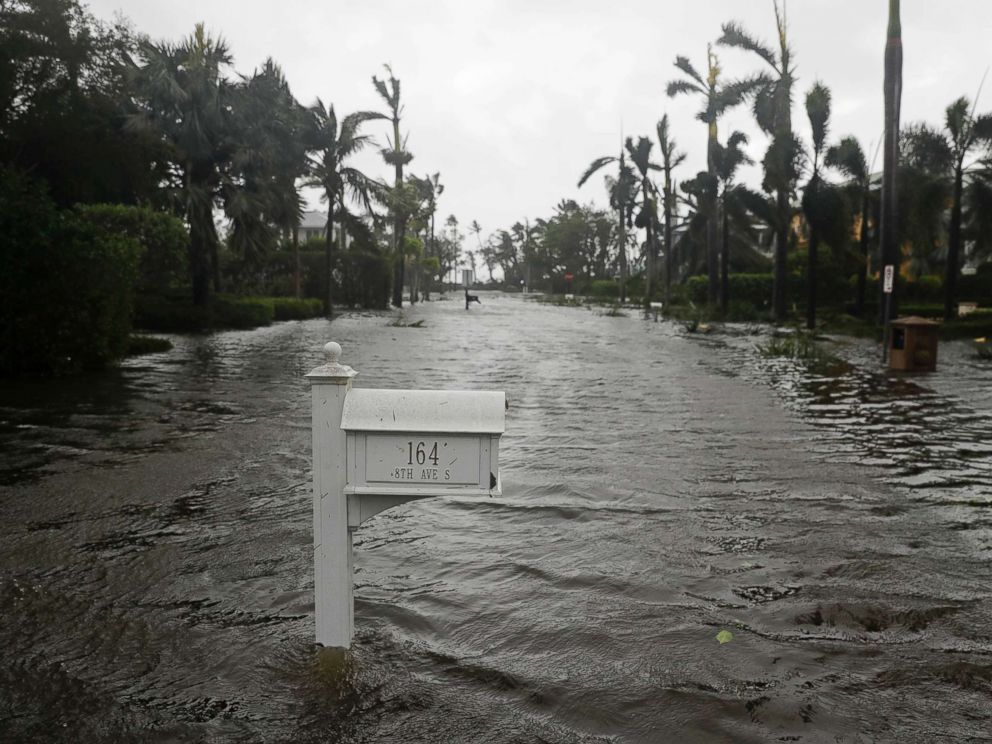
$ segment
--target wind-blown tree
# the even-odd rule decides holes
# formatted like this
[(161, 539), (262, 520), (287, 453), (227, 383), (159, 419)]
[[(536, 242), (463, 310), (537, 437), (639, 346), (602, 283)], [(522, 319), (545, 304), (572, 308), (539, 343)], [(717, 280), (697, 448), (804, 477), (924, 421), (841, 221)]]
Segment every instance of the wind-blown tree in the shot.
[[(443, 192), (445, 187), (440, 182), (440, 173), (436, 172), (426, 177), (425, 184), (429, 188), (426, 206), (429, 217), (429, 239), (427, 243), (427, 258), (436, 258), (439, 272), (441, 265), (441, 257), (437, 249), (435, 234), (435, 217), (437, 209), (437, 200)], [(431, 281), (432, 277), (429, 276), (425, 289), (426, 300), (430, 300)]]
[(828, 148), (824, 160), (824, 165), (835, 169), (849, 179), (847, 186), (850, 200), (859, 207), (859, 267), (857, 278), (855, 305), (855, 314), (860, 317), (864, 312), (866, 289), (866, 279), (869, 268), (870, 251), (869, 244), (870, 236), (869, 227), (871, 215), (871, 174), (865, 154), (856, 138), (849, 136), (841, 139), (838, 144)]
[(726, 146), (718, 146), (714, 154), (714, 162), (721, 218), (720, 285), (720, 309), (725, 315), (728, 309), (729, 296), (730, 247), (731, 239), (731, 215), (735, 213), (741, 214), (745, 208), (740, 197), (740, 190), (745, 188), (734, 181), (739, 167), (753, 162), (742, 149), (748, 142), (747, 136), (737, 130), (729, 136)]
[[(307, 166), (306, 141), (307, 112), (293, 97), (282, 71), (270, 57), (262, 67), (235, 87), (236, 104), (233, 109), (238, 133), (238, 146), (232, 157), (231, 176), (224, 185), (225, 210), (231, 222), (228, 245), (240, 259), (242, 269), (257, 267), (258, 261), (274, 244), (277, 232), (295, 231), (303, 205), (296, 181), (304, 175)], [(299, 264), (298, 251), (294, 251), (294, 275), (298, 292)]]
[[(389, 116), (382, 116), (392, 122), (392, 137), (387, 139), (389, 147), (381, 150), (382, 156), (386, 163), (394, 167), (394, 191), (400, 192), (404, 186), (403, 167), (411, 161), (413, 157), (406, 148), (407, 138), (401, 137), (400, 124), (402, 112), (400, 81), (395, 78), (389, 65), (384, 65), (389, 77), (387, 82), (372, 76), (373, 86), (389, 108)], [(402, 294), (405, 272), (405, 255), (403, 250), (406, 225), (409, 215), (401, 206), (408, 201), (398, 193), (392, 198), (393, 234), (394, 257), (396, 261), (394, 272), (393, 306), (402, 307)]]
[(952, 199), (948, 236), (948, 245), (944, 284), (945, 293), (944, 306), (944, 319), (949, 320), (957, 315), (957, 290), (960, 267), (962, 236), (962, 216), (965, 182), (970, 177), (974, 164), (964, 162), (979, 149), (983, 150), (982, 155), (987, 157), (992, 139), (992, 115), (984, 114), (976, 116), (974, 109), (966, 97), (961, 97), (948, 106), (945, 115), (945, 135), (951, 156)]
[[(897, 235), (897, 171), (899, 167), (900, 121), (903, 56), (899, 0), (889, 0), (888, 24), (884, 60), (884, 79), (883, 83), (884, 103), (883, 167), (879, 227), (882, 264), (896, 266), (891, 302), (891, 311), (894, 315), (898, 309), (899, 266), (901, 258)], [(880, 283), (879, 319), (884, 319), (885, 307), (883, 288)]]
[(325, 312), (329, 318), (332, 314), (332, 286), (334, 227), (336, 222), (340, 230), (348, 229), (354, 232), (364, 232), (368, 229), (349, 208), (349, 198), (358, 201), (370, 212), (373, 198), (382, 190), (378, 183), (357, 168), (348, 164), (349, 159), (373, 142), (372, 136), (360, 133), (361, 126), (368, 121), (387, 118), (380, 113), (368, 111), (355, 112), (346, 116), (339, 122), (333, 105), (327, 106), (318, 98), (309, 109), (311, 118), (310, 133), (310, 159), (308, 185), (323, 189), (322, 200), (327, 202), (328, 211), (325, 241), (327, 291)]
[[(707, 75), (705, 80), (685, 56), (676, 57), (675, 65), (687, 77), (669, 82), (667, 88), (667, 96), (672, 97), (682, 94), (695, 94), (700, 97), (703, 105), (696, 117), (707, 125), (707, 172), (711, 179), (715, 177), (713, 156), (718, 143), (718, 120), (725, 112), (742, 103), (761, 86), (766, 84), (765, 78), (759, 77), (722, 83), (720, 79), (721, 70), (716, 56), (709, 47), (707, 53)], [(708, 299), (711, 304), (716, 304), (719, 289), (718, 262), (716, 247), (716, 222), (714, 217), (706, 222), (706, 249), (708, 278)]]
[(201, 306), (208, 304), (212, 272), (215, 290), (220, 286), (218, 238), (214, 222), (214, 210), (220, 201), (222, 181), (226, 176), (235, 149), (232, 118), (233, 86), (224, 75), (232, 60), (225, 42), (208, 34), (202, 24), (198, 24), (193, 34), (178, 44), (143, 42), (138, 53), (144, 63), (133, 71), (138, 111), (129, 121), (133, 128), (152, 132), (164, 142), (172, 168), (169, 179), (176, 202), (190, 229), (190, 262), (193, 304)]
[(792, 131), (791, 112), (795, 68), (792, 62), (792, 51), (788, 41), (786, 15), (775, 0), (774, 6), (779, 50), (774, 50), (749, 33), (737, 22), (724, 24), (718, 44), (754, 53), (764, 61), (771, 70), (771, 75), (763, 74), (754, 79), (760, 83), (754, 88), (753, 111), (758, 126), (772, 138), (764, 159), (765, 171), (763, 188), (776, 194), (777, 212), (774, 263), (773, 310), (776, 320), (785, 320), (787, 307), (786, 289), (787, 254), (791, 221), (791, 196), (795, 183), (793, 167), (798, 147)]
[(677, 211), (677, 197), (673, 175), (674, 170), (685, 161), (687, 154), (678, 150), (677, 144), (670, 132), (667, 112), (655, 126), (662, 158), (661, 169), (664, 175), (662, 199), (664, 218), (665, 286), (665, 305), (670, 304), (673, 267), (675, 264), (673, 252), (673, 219)]
[(636, 226), (646, 230), (646, 250), (647, 278), (644, 304), (649, 303), (653, 298), (656, 290), (657, 248), (656, 230), (658, 223), (656, 201), (656, 190), (650, 178), (650, 172), (660, 170), (660, 166), (650, 160), (653, 142), (645, 137), (639, 137), (636, 145), (629, 136), (624, 144), (639, 177), (641, 194), (640, 205), (635, 222)]
[(626, 284), (628, 271), (626, 250), (627, 230), (630, 226), (637, 186), (633, 171), (626, 163), (624, 149), (622, 146), (618, 157), (604, 156), (592, 161), (578, 181), (578, 187), (582, 187), (593, 174), (602, 168), (613, 163), (617, 164), (617, 177), (608, 177), (606, 184), (609, 195), (610, 206), (618, 213), (618, 255), (620, 279), (619, 288), (619, 299), (622, 304), (626, 301)]
[(831, 97), (830, 90), (820, 83), (816, 83), (806, 95), (805, 105), (812, 133), (812, 173), (803, 193), (803, 209), (809, 228), (807, 281), (808, 285), (807, 308), (807, 328), (813, 330), (816, 325), (818, 254), (821, 233), (825, 216), (824, 211), (829, 185), (824, 182), (822, 175), (823, 165), (822, 161), (829, 125)]

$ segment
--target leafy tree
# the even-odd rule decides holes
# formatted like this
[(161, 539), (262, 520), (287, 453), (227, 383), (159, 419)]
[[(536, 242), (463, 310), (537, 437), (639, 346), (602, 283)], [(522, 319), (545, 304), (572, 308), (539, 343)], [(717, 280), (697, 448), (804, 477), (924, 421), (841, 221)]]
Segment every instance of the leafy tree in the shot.
[(765, 167), (764, 189), (776, 193), (777, 214), (775, 233), (773, 308), (776, 320), (784, 320), (787, 308), (786, 291), (787, 254), (791, 219), (791, 196), (797, 175), (794, 165), (798, 146), (792, 131), (791, 112), (795, 68), (792, 62), (792, 51), (788, 42), (787, 23), (784, 7), (780, 10), (777, 0), (774, 4), (778, 46), (777, 52), (750, 34), (738, 22), (724, 23), (718, 44), (740, 49), (757, 55), (771, 69), (771, 75), (763, 74), (752, 79), (757, 84), (753, 91), (753, 112), (757, 123), (763, 131), (771, 136), (771, 142), (763, 162)]
[(328, 210), (325, 244), (327, 280), (326, 312), (329, 317), (332, 312), (331, 282), (330, 273), (334, 263), (333, 256), (334, 224), (342, 231), (346, 228), (353, 232), (364, 232), (368, 229), (348, 207), (348, 197), (359, 201), (370, 211), (372, 199), (379, 189), (375, 181), (357, 168), (348, 164), (350, 159), (373, 141), (370, 135), (361, 134), (360, 129), (365, 122), (387, 118), (381, 114), (368, 111), (353, 112), (339, 122), (333, 105), (327, 106), (319, 99), (309, 109), (311, 120), (310, 128), (309, 185), (323, 189), (322, 199), (327, 202)]

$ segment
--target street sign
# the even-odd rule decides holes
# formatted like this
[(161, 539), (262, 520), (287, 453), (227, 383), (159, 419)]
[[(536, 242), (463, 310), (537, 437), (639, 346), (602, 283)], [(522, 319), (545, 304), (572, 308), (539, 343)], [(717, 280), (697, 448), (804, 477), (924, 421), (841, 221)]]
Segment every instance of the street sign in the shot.
[(884, 268), (884, 275), (883, 292), (887, 294), (891, 294), (893, 290), (894, 276), (894, 265), (886, 265)]
[(564, 275), (564, 279), (569, 282), (573, 281), (574, 276), (570, 273), (567, 273)]

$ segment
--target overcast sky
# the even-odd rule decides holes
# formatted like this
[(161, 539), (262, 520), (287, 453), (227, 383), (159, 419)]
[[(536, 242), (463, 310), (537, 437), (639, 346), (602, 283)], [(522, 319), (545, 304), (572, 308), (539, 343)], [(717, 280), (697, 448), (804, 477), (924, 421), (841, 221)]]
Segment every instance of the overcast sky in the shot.
[[(562, 0), (167, 0), (89, 0), (94, 15), (107, 20), (119, 11), (154, 39), (179, 40), (200, 20), (230, 43), (237, 71), (249, 73), (271, 55), (283, 68), (297, 98), (307, 105), (318, 96), (341, 112), (385, 108), (370, 83), (388, 61), (402, 83), (403, 125), (414, 159), (408, 169), (419, 176), (439, 171), (445, 190), (439, 205), (440, 214), (455, 214), (465, 229), (476, 218), (486, 234), (521, 219), (548, 216), (563, 197), (605, 204), (603, 181), (596, 176), (580, 190), (575, 183), (592, 159), (618, 152), (621, 134), (654, 136), (656, 122), (667, 111), (677, 140), (690, 156), (679, 177), (688, 178), (705, 166), (705, 127), (694, 118), (699, 102), (686, 97), (668, 99), (664, 87), (678, 73), (672, 65), (677, 54), (687, 55), (699, 70), (705, 70), (706, 46), (719, 36), (721, 23), (735, 19), (769, 44), (774, 40), (773, 0)], [(794, 121), (800, 134), (809, 139), (802, 99), (814, 80), (822, 80), (833, 92), (832, 140), (851, 133), (859, 138), (866, 150), (881, 137), (883, 57), (888, 3), (884, 0), (789, 0), (787, 11), (798, 76)], [(945, 106), (961, 94), (973, 98), (992, 57), (992, 0), (902, 0), (904, 79), (901, 120), (941, 122)], [(721, 121), (721, 140), (735, 128), (750, 134), (750, 155), (759, 160), (767, 144), (743, 108)], [(758, 58), (740, 51), (717, 48), (726, 76), (739, 77), (760, 69)], [(391, 173), (374, 150), (357, 162), (371, 174), (391, 178)], [(992, 80), (982, 94), (980, 110), (992, 110)], [(368, 129), (385, 141), (385, 122), (373, 122)], [(312, 205), (321, 209), (316, 192), (308, 193)], [(756, 185), (756, 168), (746, 178)]]

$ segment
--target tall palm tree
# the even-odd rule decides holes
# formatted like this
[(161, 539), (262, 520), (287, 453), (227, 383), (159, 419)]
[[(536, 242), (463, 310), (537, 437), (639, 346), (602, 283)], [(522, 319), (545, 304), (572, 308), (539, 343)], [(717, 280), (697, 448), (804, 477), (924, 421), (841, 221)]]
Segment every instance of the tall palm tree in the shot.
[(812, 173), (803, 195), (803, 208), (809, 225), (808, 264), (807, 280), (808, 284), (807, 313), (807, 329), (815, 330), (817, 302), (817, 291), (818, 251), (820, 238), (822, 199), (826, 188), (822, 176), (822, 160), (829, 124), (831, 97), (830, 90), (820, 83), (816, 83), (807, 94), (805, 104), (811, 128), (813, 145)]
[[(435, 217), (437, 209), (437, 200), (444, 191), (444, 185), (440, 183), (440, 173), (436, 172), (427, 176), (426, 181), (429, 191), (427, 207), (429, 211), (429, 239), (427, 243), (427, 254), (429, 258), (432, 257), (437, 258), (440, 265), (440, 256), (437, 250), (435, 236)], [(429, 277), (426, 289), (426, 299), (430, 299), (431, 282)]]
[(663, 194), (665, 269), (665, 303), (667, 308), (671, 300), (671, 283), (674, 263), (672, 234), (673, 226), (672, 221), (677, 209), (677, 200), (673, 175), (674, 170), (685, 161), (687, 154), (678, 150), (677, 144), (670, 132), (668, 116), (666, 112), (656, 126), (656, 130), (662, 157), (662, 163), (661, 168), (664, 175)]
[[(899, 162), (899, 141), (903, 54), (901, 34), (900, 5), (898, 0), (889, 0), (888, 24), (884, 60), (884, 124), (883, 147), (883, 170), (879, 227), (882, 265), (892, 265), (898, 268), (901, 256), (898, 241), (896, 179)], [(898, 304), (899, 273), (897, 269), (894, 273), (894, 283), (891, 300), (891, 312), (896, 313)], [(883, 320), (886, 306), (880, 287), (879, 315)]]
[(654, 298), (656, 286), (657, 247), (656, 230), (657, 224), (656, 189), (650, 178), (650, 172), (660, 170), (660, 166), (650, 160), (653, 144), (651, 140), (645, 137), (639, 137), (636, 145), (629, 136), (624, 144), (640, 180), (641, 199), (639, 211), (634, 224), (646, 230), (646, 244), (647, 280), (644, 300), (645, 306)]
[(945, 269), (945, 287), (944, 319), (949, 320), (957, 315), (957, 288), (960, 269), (962, 214), (964, 187), (970, 164), (964, 163), (976, 148), (984, 148), (987, 156), (989, 146), (992, 142), (992, 115), (984, 114), (976, 116), (974, 108), (965, 96), (954, 101), (946, 110), (945, 119), (946, 136), (952, 157), (952, 202), (948, 236), (948, 248)]
[(592, 161), (578, 181), (578, 187), (582, 187), (593, 174), (602, 168), (613, 163), (617, 164), (617, 177), (608, 177), (606, 183), (611, 207), (616, 210), (618, 217), (618, 257), (620, 273), (619, 300), (622, 303), (626, 302), (626, 284), (628, 271), (626, 250), (627, 230), (630, 226), (635, 194), (637, 187), (633, 171), (626, 163), (624, 150), (622, 146), (618, 156), (604, 156)]
[(726, 146), (718, 146), (714, 154), (716, 182), (718, 193), (721, 222), (720, 279), (720, 308), (723, 313), (727, 314), (729, 299), (729, 280), (731, 228), (730, 219), (733, 212), (741, 212), (746, 208), (741, 204), (740, 193), (741, 186), (735, 182), (736, 173), (739, 167), (753, 162), (742, 149), (748, 142), (747, 136), (737, 130), (729, 136)]
[(357, 228), (361, 220), (348, 209), (348, 198), (360, 201), (370, 212), (372, 199), (381, 191), (380, 185), (360, 170), (347, 164), (351, 157), (374, 142), (371, 136), (359, 133), (364, 122), (387, 118), (378, 112), (364, 111), (352, 113), (339, 122), (333, 105), (327, 106), (318, 98), (309, 110), (311, 116), (309, 170), (308, 185), (323, 189), (322, 200), (327, 202), (328, 210), (325, 239), (326, 281), (325, 313), (329, 318), (332, 314), (332, 283), (334, 228), (336, 222), (340, 231), (348, 227)]
[(828, 148), (824, 161), (825, 165), (837, 170), (849, 179), (849, 192), (853, 201), (859, 206), (860, 229), (859, 234), (859, 265), (855, 303), (855, 314), (861, 316), (864, 311), (866, 288), (866, 279), (869, 267), (869, 223), (871, 212), (871, 174), (865, 154), (856, 138), (849, 136), (841, 139), (838, 144)]
[(786, 266), (791, 214), (790, 200), (795, 181), (795, 169), (793, 165), (797, 148), (792, 130), (791, 114), (794, 71), (791, 48), (788, 42), (787, 23), (784, 2), (781, 10), (777, 0), (774, 5), (779, 50), (774, 50), (749, 33), (737, 22), (724, 24), (718, 44), (748, 51), (757, 55), (771, 69), (771, 74), (760, 74), (761, 83), (754, 91), (753, 111), (757, 125), (772, 138), (764, 161), (766, 168), (764, 187), (776, 194), (777, 216), (774, 264), (773, 312), (777, 320), (785, 320), (787, 306), (786, 293)]
[(232, 59), (225, 41), (208, 35), (203, 24), (197, 24), (193, 34), (178, 44), (142, 42), (138, 54), (143, 63), (133, 71), (138, 112), (128, 121), (132, 127), (151, 131), (162, 140), (172, 161), (171, 181), (178, 206), (190, 228), (190, 262), (193, 304), (201, 306), (208, 304), (212, 273), (215, 290), (220, 286), (218, 238), (214, 221), (214, 208), (220, 203), (222, 182), (233, 152), (232, 113), (233, 87), (224, 74)]
[[(685, 75), (684, 79), (668, 82), (667, 95), (671, 97), (682, 94), (695, 94), (701, 98), (703, 105), (696, 117), (707, 125), (707, 172), (712, 180), (715, 176), (714, 154), (718, 145), (718, 120), (726, 111), (743, 103), (746, 98), (766, 83), (765, 77), (758, 77), (721, 83), (719, 61), (709, 46), (707, 52), (707, 74), (704, 79), (685, 56), (678, 56), (674, 64)], [(706, 223), (706, 250), (709, 281), (708, 288), (708, 299), (711, 304), (716, 304), (718, 293), (718, 259), (716, 249), (716, 227), (715, 216)]]
[(401, 103), (401, 82), (395, 78), (389, 65), (384, 65), (389, 77), (388, 81), (380, 80), (374, 75), (372, 79), (374, 87), (389, 109), (389, 114), (381, 117), (392, 122), (392, 137), (387, 139), (389, 146), (380, 152), (386, 163), (394, 167), (394, 187), (395, 192), (391, 209), (393, 213), (393, 242), (395, 266), (394, 273), (393, 306), (402, 307), (402, 292), (405, 274), (405, 258), (404, 243), (406, 224), (409, 217), (402, 206), (405, 201), (400, 193), (404, 187), (403, 167), (411, 161), (413, 157), (406, 148), (407, 139), (401, 137), (400, 124), (403, 107)]

